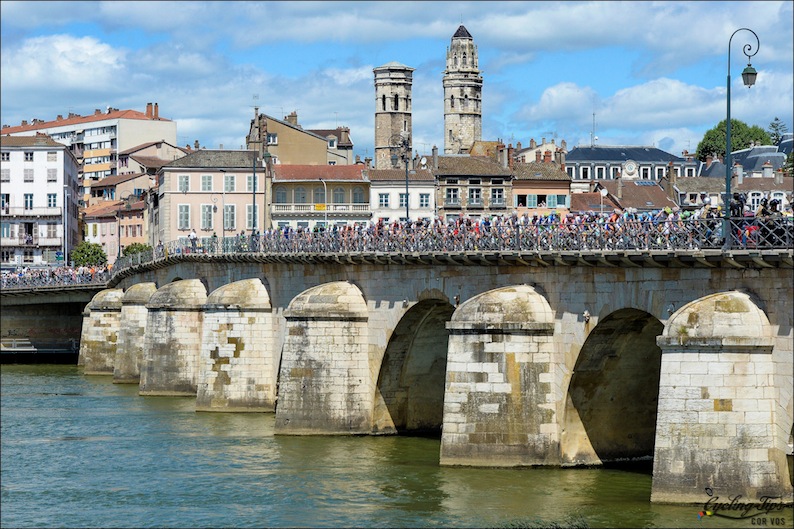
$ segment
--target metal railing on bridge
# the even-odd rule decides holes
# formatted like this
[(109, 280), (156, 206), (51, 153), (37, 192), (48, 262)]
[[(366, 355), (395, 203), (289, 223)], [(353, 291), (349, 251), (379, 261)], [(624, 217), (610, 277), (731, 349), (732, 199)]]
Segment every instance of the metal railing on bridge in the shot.
[[(724, 247), (723, 219), (689, 219), (672, 222), (653, 221), (596, 222), (589, 224), (559, 222), (544, 224), (507, 224), (485, 227), (478, 224), (465, 225), (377, 226), (350, 226), (322, 231), (273, 229), (260, 234), (219, 238), (215, 237), (197, 238), (194, 244), (185, 237), (163, 244), (152, 250), (119, 258), (112, 269), (114, 274), (131, 267), (177, 255), (223, 255), (247, 253), (310, 255), (336, 253), (352, 254), (363, 253), (411, 253), (416, 252), (437, 253), (470, 251), (495, 252), (530, 252), (534, 251), (589, 252), (624, 250), (718, 250)], [(775, 217), (770, 219), (752, 218), (731, 219), (731, 248), (765, 250), (794, 248), (794, 217)]]

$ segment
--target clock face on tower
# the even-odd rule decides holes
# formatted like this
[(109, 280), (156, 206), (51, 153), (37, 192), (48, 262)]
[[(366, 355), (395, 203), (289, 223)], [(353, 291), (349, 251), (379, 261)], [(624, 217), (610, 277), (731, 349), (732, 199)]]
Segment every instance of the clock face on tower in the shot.
[(637, 165), (635, 164), (637, 163), (632, 160), (628, 160), (630, 161), (625, 162), (624, 167), (626, 173), (630, 175), (635, 173), (637, 169)]

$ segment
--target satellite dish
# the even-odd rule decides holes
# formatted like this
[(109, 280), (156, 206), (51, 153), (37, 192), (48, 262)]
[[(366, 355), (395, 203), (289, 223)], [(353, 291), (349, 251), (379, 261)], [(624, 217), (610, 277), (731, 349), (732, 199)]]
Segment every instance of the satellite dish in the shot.
[(420, 161), (420, 163), (423, 167), (424, 166), (427, 164), (427, 158), (423, 156)]
[(604, 197), (607, 196), (608, 192), (609, 191), (605, 188), (603, 188), (600, 190), (600, 194)]

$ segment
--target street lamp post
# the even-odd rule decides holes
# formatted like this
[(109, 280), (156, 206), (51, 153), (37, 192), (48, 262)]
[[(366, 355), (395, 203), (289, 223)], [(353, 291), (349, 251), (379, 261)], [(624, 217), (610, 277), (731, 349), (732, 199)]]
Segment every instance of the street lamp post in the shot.
[(406, 200), (405, 204), (406, 212), (406, 222), (410, 222), (409, 203), (409, 164), (411, 152), (410, 141), (407, 136), (399, 135), (392, 136), (391, 145), (401, 150), (399, 156), (395, 153), (391, 155), (392, 166), (397, 167), (398, 160), (401, 158), (405, 165), (405, 192)]
[[(225, 186), (226, 170), (224, 169), (218, 169), (221, 174), (222, 196), (222, 216), (221, 214), (222, 220), (221, 227), (222, 233), (221, 238), (222, 242), (225, 237), (226, 226), (225, 225), (225, 190), (226, 184)], [(220, 243), (223, 245), (223, 242)]]
[(63, 211), (63, 236), (62, 247), (63, 257), (62, 255), (63, 262), (63, 266), (67, 265), (68, 237), (68, 210), (69, 188), (68, 184), (63, 186), (64, 190)]
[(323, 184), (324, 190), (324, 229), (328, 231), (328, 204), (327, 189), (327, 185), (324, 179), (320, 177), (319, 181)]
[(759, 52), (760, 42), (756, 33), (752, 30), (748, 28), (739, 28), (729, 37), (728, 52), (727, 75), (727, 108), (726, 133), (725, 174), (724, 220), (723, 222), (724, 250), (731, 249), (732, 233), (730, 219), (731, 182), (732, 176), (731, 137), (731, 85), (730, 64), (731, 42), (734, 35), (741, 31), (749, 31), (756, 39), (755, 49), (751, 43), (743, 45), (742, 50), (748, 60), (748, 64), (742, 73), (743, 84), (749, 88), (754, 84), (757, 76), (757, 71), (750, 65), (750, 58)]
[(256, 173), (257, 153), (258, 152), (254, 151), (253, 162), (252, 167), (253, 169), (252, 184), (252, 236), (256, 229), (256, 197), (255, 199), (256, 192), (256, 188), (257, 180)]

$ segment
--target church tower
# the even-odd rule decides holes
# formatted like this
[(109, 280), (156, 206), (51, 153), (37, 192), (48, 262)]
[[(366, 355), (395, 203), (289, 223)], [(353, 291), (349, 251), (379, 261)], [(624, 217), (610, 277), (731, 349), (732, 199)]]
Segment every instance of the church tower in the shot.
[[(399, 156), (403, 154), (401, 148), (407, 151), (408, 156), (412, 156), (412, 103), (411, 99), (412, 81), (412, 73), (415, 69), (396, 62), (391, 62), (373, 69), (374, 77), (376, 105), (375, 118), (375, 169), (392, 169), (391, 155), (395, 153)], [(402, 137), (403, 144), (399, 145)], [(398, 166), (403, 166), (401, 161)]]
[(462, 24), (451, 39), (451, 45), (447, 48), (446, 67), (443, 79), (444, 101), (444, 154), (461, 154), (468, 153), (474, 142), (482, 139), (482, 77), (478, 68), (477, 48), (474, 44), (472, 36)]

